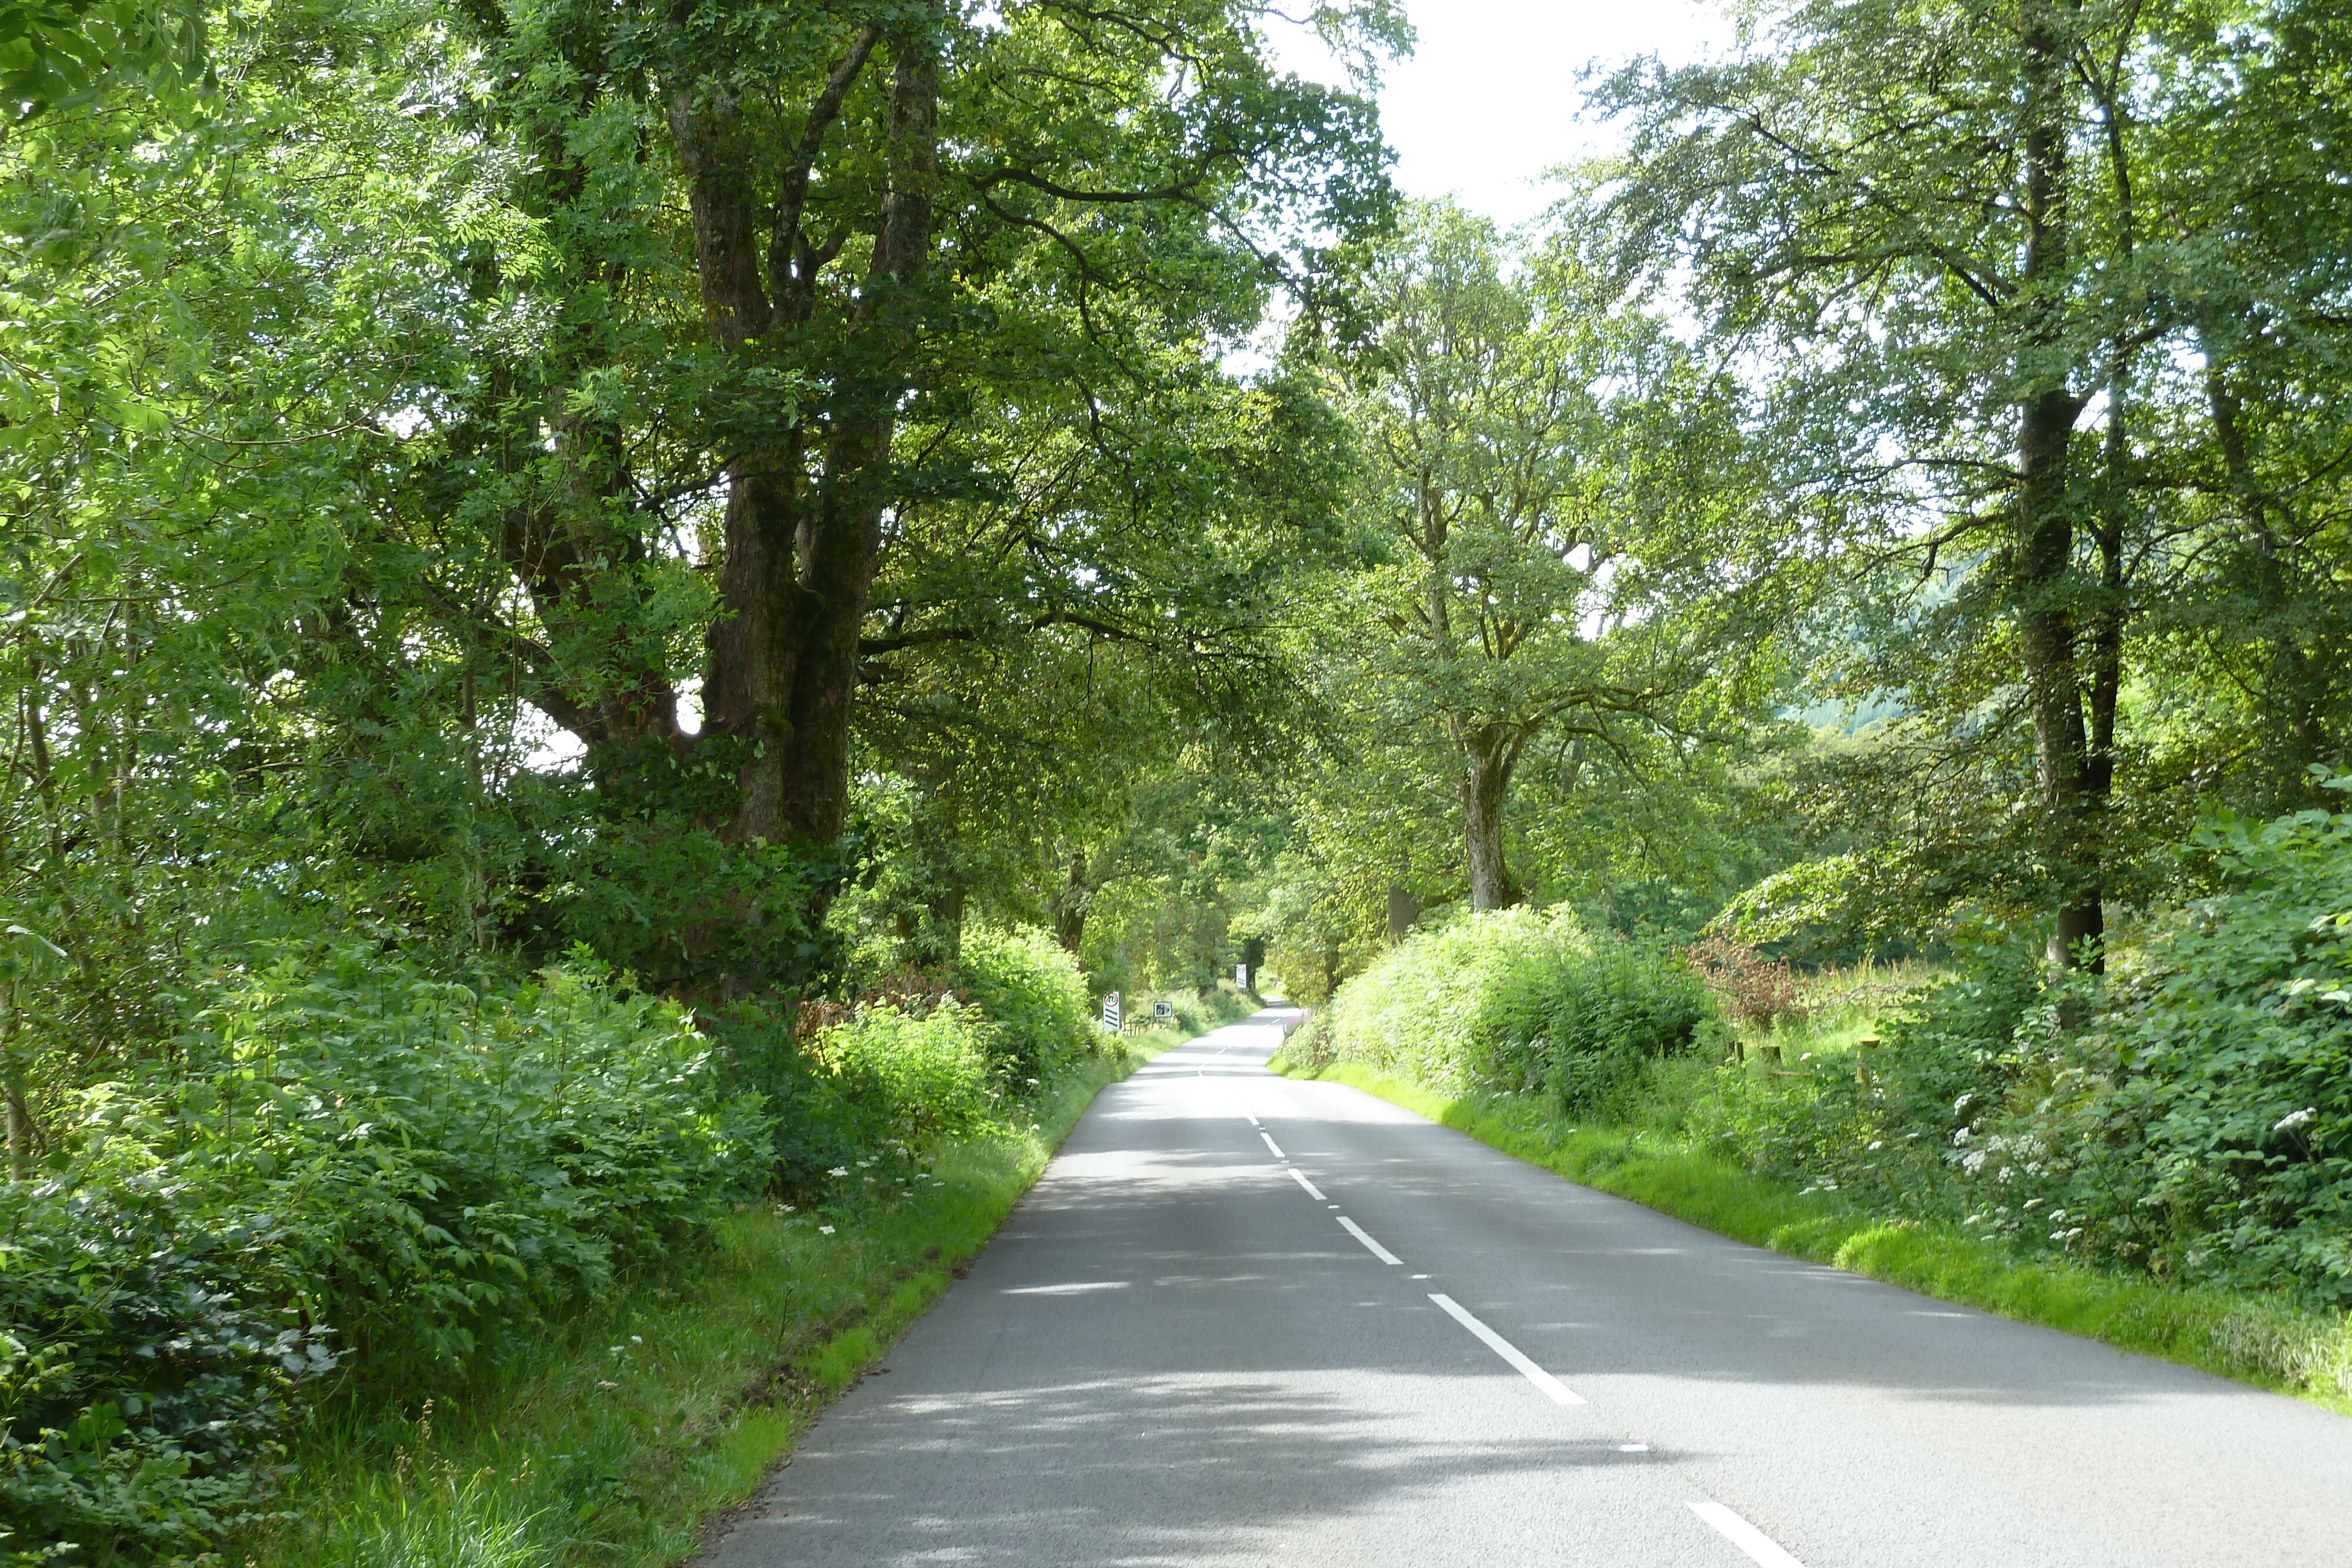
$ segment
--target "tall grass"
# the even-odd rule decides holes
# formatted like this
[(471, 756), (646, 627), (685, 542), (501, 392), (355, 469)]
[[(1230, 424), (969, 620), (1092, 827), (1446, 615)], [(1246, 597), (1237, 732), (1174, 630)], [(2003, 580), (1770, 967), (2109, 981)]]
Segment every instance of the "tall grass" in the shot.
[(1764, 1046), (1776, 1047), (1782, 1061), (1793, 1064), (1808, 1054), (1818, 1058), (1850, 1053), (1864, 1040), (1882, 1037), (1889, 1021), (1910, 998), (1929, 988), (1949, 973), (1948, 967), (1916, 959), (1883, 963), (1867, 958), (1856, 965), (1802, 973), (1797, 977), (1795, 1011), (1766, 1028), (1741, 1028), (1738, 1038), (1750, 1055)]

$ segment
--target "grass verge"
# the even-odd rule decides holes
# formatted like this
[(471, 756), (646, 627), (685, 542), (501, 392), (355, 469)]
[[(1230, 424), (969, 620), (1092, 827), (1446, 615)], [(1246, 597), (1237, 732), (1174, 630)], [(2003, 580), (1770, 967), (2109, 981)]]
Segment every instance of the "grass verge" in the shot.
[(1623, 1128), (1567, 1124), (1538, 1103), (1505, 1097), (1450, 1096), (1346, 1061), (1313, 1071), (1276, 1056), (1274, 1070), (1349, 1084), (1461, 1131), (1520, 1159), (1731, 1238), (2033, 1324), (2047, 1326), (2305, 1399), (2352, 1415), (2352, 1317), (2305, 1309), (2289, 1301), (2202, 1287), (2183, 1288), (2016, 1256), (1955, 1229), (1872, 1216), (1823, 1193), (1804, 1193), (1656, 1134)]
[(241, 1553), (247, 1567), (550, 1568), (571, 1564), (661, 1565), (695, 1551), (709, 1520), (744, 1500), (823, 1410), (887, 1351), (990, 1239), (1098, 1091), (1185, 1037), (1165, 1030), (1129, 1040), (1122, 1053), (1095, 1061), (1035, 1106), (1028, 1127), (937, 1149), (919, 1197), (820, 1217), (766, 1208), (735, 1214), (673, 1280), (641, 1282), (551, 1332), (544, 1346), (503, 1376), (405, 1412), (342, 1413), (304, 1442), (289, 1519)]

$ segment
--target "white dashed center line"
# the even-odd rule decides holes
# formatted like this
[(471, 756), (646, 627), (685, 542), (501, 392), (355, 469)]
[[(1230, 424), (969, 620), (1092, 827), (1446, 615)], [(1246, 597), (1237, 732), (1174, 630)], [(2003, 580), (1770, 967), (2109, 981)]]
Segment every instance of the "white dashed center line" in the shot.
[(1261, 1138), (1277, 1159), (1287, 1159), (1270, 1135), (1261, 1130)]
[(1755, 1526), (1726, 1506), (1710, 1500), (1694, 1499), (1686, 1504), (1696, 1514), (1763, 1568), (1802, 1568), (1801, 1563)]
[(1349, 1218), (1340, 1215), (1337, 1222), (1385, 1264), (1401, 1266), (1402, 1260), (1391, 1253)]
[(1565, 1406), (1580, 1406), (1586, 1402), (1446, 1294), (1432, 1293), (1429, 1298), (1556, 1403)]
[(1289, 1175), (1313, 1197), (1319, 1201), (1326, 1201), (1326, 1196), (1295, 1166), (1289, 1170)]

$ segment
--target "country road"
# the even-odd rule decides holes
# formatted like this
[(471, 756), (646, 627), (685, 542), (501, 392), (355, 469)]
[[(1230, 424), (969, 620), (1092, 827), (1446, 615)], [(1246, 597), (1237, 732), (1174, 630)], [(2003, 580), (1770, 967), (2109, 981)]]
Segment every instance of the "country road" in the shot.
[(718, 1568), (900, 1564), (1538, 1564), (1975, 1568), (2352, 1563), (2352, 1419), (1741, 1245), (1558, 1178), (1351, 1089), (1267, 1074), (1282, 1014), (1265, 1013), (1178, 1048), (1103, 1094), (985, 1254), (873, 1375), (826, 1414), (709, 1560)]

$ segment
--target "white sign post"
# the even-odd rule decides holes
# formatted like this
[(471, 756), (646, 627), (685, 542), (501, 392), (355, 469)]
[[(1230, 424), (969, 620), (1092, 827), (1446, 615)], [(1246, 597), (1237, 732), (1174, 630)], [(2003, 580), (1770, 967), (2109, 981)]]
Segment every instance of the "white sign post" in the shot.
[(1235, 981), (1238, 988), (1244, 991), (1249, 990), (1249, 979), (1250, 967), (1246, 964), (1237, 964), (1235, 967)]
[(1106, 994), (1102, 1006), (1101, 1020), (1104, 1027), (1115, 1033), (1120, 1031), (1122, 1027), (1121, 994), (1115, 990)]

